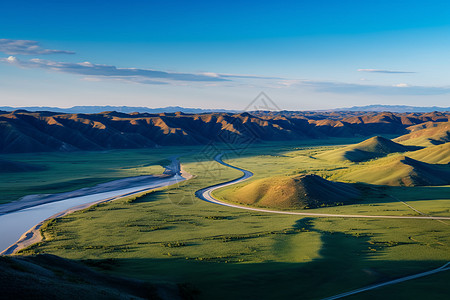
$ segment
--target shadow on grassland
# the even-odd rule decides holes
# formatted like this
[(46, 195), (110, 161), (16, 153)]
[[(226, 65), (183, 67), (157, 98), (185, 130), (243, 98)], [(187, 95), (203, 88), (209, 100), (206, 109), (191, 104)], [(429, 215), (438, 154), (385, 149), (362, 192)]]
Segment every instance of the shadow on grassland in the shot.
[[(342, 233), (333, 233), (314, 230), (310, 217), (296, 222), (293, 228), (320, 232), (323, 245), (319, 258), (307, 263), (285, 263), (275, 262), (253, 263), (231, 263), (182, 258), (160, 259), (118, 259), (109, 268), (109, 272), (153, 281), (160, 280), (182, 283), (187, 283), (200, 290), (200, 299), (319, 299), (372, 284), (426, 271), (444, 265), (444, 261), (388, 261), (372, 259), (382, 251), (382, 245), (378, 247), (380, 251), (375, 253), (370, 250), (373, 245), (369, 243), (369, 237), (362, 235), (358, 237)], [(408, 286), (409, 290), (391, 288), (389, 294), (383, 294), (383, 290), (377, 291), (379, 297), (390, 299), (403, 299), (403, 295), (411, 295), (417, 298), (428, 297), (435, 299), (450, 292), (448, 285), (450, 274), (431, 275), (436, 280), (421, 279), (417, 289), (414, 283), (402, 283)], [(364, 296), (371, 295), (367, 292)]]

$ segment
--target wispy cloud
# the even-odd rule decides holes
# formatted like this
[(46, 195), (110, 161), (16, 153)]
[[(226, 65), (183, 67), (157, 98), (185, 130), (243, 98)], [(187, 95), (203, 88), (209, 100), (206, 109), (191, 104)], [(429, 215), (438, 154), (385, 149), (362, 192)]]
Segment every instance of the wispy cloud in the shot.
[(404, 83), (399, 83), (392, 85), (378, 85), (358, 83), (348, 83), (329, 81), (300, 80), (237, 74), (203, 73), (179, 73), (148, 69), (132, 68), (121, 68), (111, 65), (104, 65), (87, 62), (74, 63), (70, 62), (59, 62), (50, 60), (38, 59), (21, 60), (12, 55), (7, 58), (0, 58), (0, 62), (23, 68), (37, 68), (51, 71), (82, 75), (82, 80), (93, 81), (113, 80), (126, 83), (159, 85), (164, 84), (174, 84), (183, 85), (188, 83), (196, 82), (205, 84), (209, 86), (223, 85), (228, 86), (244, 85), (249, 86), (268, 79), (269, 81), (264, 82), (264, 87), (285, 88), (302, 88), (311, 89), (317, 92), (326, 93), (382, 95), (435, 95), (450, 94), (450, 87), (428, 86), (415, 86)]
[(223, 78), (232, 78), (249, 79), (277, 79), (282, 80), (285, 78), (275, 77), (258, 76), (254, 75), (248, 75), (230, 74), (216, 74)]
[(110, 81), (114, 81), (124, 83), (134, 84), (163, 85), (169, 84), (168, 82), (153, 80), (143, 78), (138, 76), (134, 77), (109, 76), (86, 76), (80, 80), (93, 82)]
[(21, 60), (14, 56), (10, 56), (7, 58), (0, 58), (0, 62), (6, 63), (23, 68), (38, 68), (52, 71), (82, 75), (86, 76), (82, 80), (93, 81), (114, 80), (128, 83), (151, 84), (163, 84), (189, 82), (219, 83), (224, 82), (237, 84), (235, 80), (241, 81), (252, 80), (260, 80), (283, 79), (281, 78), (269, 77), (250, 75), (228, 74), (222, 74), (209, 72), (203, 73), (185, 73), (169, 72), (149, 69), (131, 68), (121, 68), (111, 65), (96, 64), (89, 62), (71, 63), (73, 62), (60, 62), (35, 58), (27, 60)]
[[(204, 74), (182, 73), (168, 72), (148, 69), (130, 68), (119, 68), (115, 66), (109, 65), (94, 64), (90, 62), (73, 63), (67, 62), (59, 62), (48, 60), (39, 59), (21, 60), (13, 56), (0, 59), (1, 62), (4, 62), (24, 68), (39, 68), (53, 71), (76, 74), (102, 78), (120, 79), (132, 82), (148, 84), (162, 84), (166, 81), (208, 82), (229, 81), (225, 77), (230, 77), (218, 74), (202, 73)], [(162, 81), (153, 81), (154, 78)]]
[(36, 55), (59, 54), (75, 54), (71, 51), (48, 49), (42, 48), (37, 41), (27, 40), (0, 39), (0, 52), (10, 55)]
[(394, 74), (408, 74), (415, 73), (417, 72), (405, 71), (388, 70), (380, 69), (359, 69), (356, 71), (361, 72), (377, 73)]
[(329, 93), (348, 94), (392, 95), (437, 95), (450, 94), (450, 87), (442, 86), (417, 86), (409, 85), (405, 83), (401, 83), (389, 86), (390, 85), (376, 85), (360, 84), (327, 81), (298, 80), (294, 81), (293, 80), (285, 82), (278, 83), (287, 87), (297, 87), (310, 88), (317, 92)]

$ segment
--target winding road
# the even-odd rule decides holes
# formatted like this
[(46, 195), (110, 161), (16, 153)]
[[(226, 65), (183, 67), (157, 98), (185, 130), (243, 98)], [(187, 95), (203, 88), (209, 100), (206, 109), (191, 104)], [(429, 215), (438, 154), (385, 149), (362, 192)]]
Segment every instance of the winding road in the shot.
[(421, 216), (405, 216), (383, 215), (363, 215), (341, 214), (314, 213), (310, 212), (284, 211), (259, 208), (244, 206), (242, 205), (229, 203), (221, 201), (213, 197), (212, 192), (218, 189), (244, 181), (253, 176), (253, 173), (247, 170), (233, 166), (227, 163), (223, 162), (222, 157), (225, 153), (220, 153), (214, 158), (217, 162), (223, 165), (243, 172), (243, 174), (240, 178), (205, 188), (197, 191), (196, 196), (204, 201), (229, 207), (261, 212), (281, 214), (306, 216), (323, 217), (353, 218), (366, 218), (389, 219), (419, 219), (442, 220), (450, 220), (450, 217)]

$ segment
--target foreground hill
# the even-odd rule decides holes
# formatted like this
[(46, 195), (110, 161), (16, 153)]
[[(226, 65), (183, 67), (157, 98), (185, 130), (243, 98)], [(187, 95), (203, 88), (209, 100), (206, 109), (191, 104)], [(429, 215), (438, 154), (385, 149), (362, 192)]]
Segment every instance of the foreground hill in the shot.
[(426, 148), (412, 152), (408, 153), (408, 156), (416, 160), (432, 164), (450, 164), (450, 142), (448, 142), (440, 145), (430, 146)]
[(344, 161), (346, 160), (354, 162), (360, 162), (365, 161), (376, 158), (385, 156), (391, 153), (412, 151), (413, 150), (417, 150), (418, 148), (414, 146), (405, 146), (394, 142), (388, 139), (384, 138), (380, 136), (376, 136), (357, 144), (348, 146), (343, 148), (326, 152), (317, 156), (317, 157), (333, 161)]
[[(6, 256), (0, 257), (0, 265), (1, 299), (8, 299), (123, 299), (183, 299), (182, 294), (186, 297), (193, 297), (188, 290), (181, 291), (177, 285), (160, 283), (153, 285), (146, 282), (110, 276), (93, 270), (79, 263), (56, 256), (45, 254), (36, 256), (20, 256), (12, 257)], [(105, 268), (109, 267), (107, 261), (97, 266)]]
[(394, 141), (407, 145), (411, 145), (426, 146), (444, 144), (442, 143), (450, 142), (450, 122), (427, 122), (422, 124), (411, 126), (406, 129), (411, 132), (407, 134), (394, 139)]
[(435, 165), (415, 160), (406, 156), (399, 155), (399, 156), (382, 159), (366, 165), (356, 170), (342, 176), (340, 179), (355, 182), (361, 182), (379, 185), (400, 186), (431, 186), (446, 185), (450, 184), (450, 168), (446, 166)]
[(286, 209), (291, 208), (315, 208), (325, 206), (333, 206), (351, 202), (360, 196), (360, 191), (349, 184), (328, 181), (317, 175), (307, 174), (309, 175), (284, 176), (274, 177), (257, 180), (237, 189), (230, 194), (227, 200), (244, 204), (266, 207)]
[(0, 153), (91, 150), (142, 148), (171, 145), (197, 145), (211, 142), (236, 143), (240, 144), (262, 141), (274, 141), (363, 136), (378, 134), (405, 134), (408, 126), (427, 122), (448, 121), (450, 114), (441, 113), (405, 114), (383, 113), (359, 113), (349, 112), (340, 114), (336, 112), (323, 113), (313, 112), (260, 112), (231, 114), (233, 113), (218, 113), (196, 114), (170, 113), (151, 114), (147, 113), (130, 113), (107, 112), (96, 114), (65, 114), (50, 112), (29, 112), (28, 111), (0, 112)]

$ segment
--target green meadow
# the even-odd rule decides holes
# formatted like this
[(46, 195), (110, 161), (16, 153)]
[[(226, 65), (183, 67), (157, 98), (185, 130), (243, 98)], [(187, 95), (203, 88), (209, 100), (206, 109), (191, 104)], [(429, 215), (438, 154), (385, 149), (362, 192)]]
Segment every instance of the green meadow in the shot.
[[(198, 299), (320, 299), (371, 284), (417, 273), (441, 266), (450, 260), (450, 222), (433, 220), (320, 218), (254, 212), (207, 203), (195, 198), (194, 193), (199, 189), (239, 177), (241, 172), (221, 165), (212, 160), (213, 155), (202, 154), (202, 147), (169, 149), (112, 151), (104, 153), (55, 154), (55, 159), (49, 163), (49, 156), (26, 159), (18, 155), (14, 159), (34, 163), (49, 164), (49, 169), (41, 172), (45, 182), (21, 193), (32, 193), (53, 183), (63, 183), (60, 189), (79, 188), (70, 181), (87, 178), (80, 186), (122, 177), (161, 172), (160, 160), (174, 154), (187, 153), (179, 158), (185, 169), (196, 177), (179, 184), (147, 193), (97, 205), (45, 223), (42, 229), (44, 241), (21, 251), (19, 255), (48, 253), (80, 261), (105, 272), (152, 281), (167, 281), (185, 284), (198, 293)], [(230, 151), (224, 159), (228, 163), (252, 171), (255, 175), (248, 181), (216, 191), (214, 196), (229, 201), (229, 192), (254, 180), (275, 176), (311, 173), (333, 180), (359, 165), (348, 162), (332, 162), (315, 158), (316, 155), (360, 140), (340, 140), (313, 143), (301, 142), (255, 144), (239, 155)], [(316, 213), (368, 214), (375, 215), (418, 215), (409, 205), (425, 214), (450, 217), (450, 186), (430, 187), (375, 187), (359, 184), (364, 196), (352, 205), (318, 208), (309, 211)], [(355, 299), (400, 299), (419, 298), (444, 299), (450, 292), (450, 272), (445, 272), (349, 297)], [(74, 162), (74, 172), (63, 171), (62, 163)], [(7, 185), (2, 181), (2, 191), (7, 191)], [(32, 175), (16, 173), (17, 178)], [(50, 175), (52, 169), (62, 173)], [(25, 178), (17, 185), (27, 183)]]

